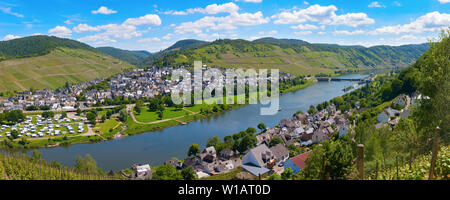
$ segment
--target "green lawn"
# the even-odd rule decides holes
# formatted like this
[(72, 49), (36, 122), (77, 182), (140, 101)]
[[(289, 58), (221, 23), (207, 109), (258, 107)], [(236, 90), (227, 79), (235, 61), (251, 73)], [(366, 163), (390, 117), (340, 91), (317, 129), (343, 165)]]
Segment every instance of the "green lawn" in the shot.
[(187, 114), (185, 113), (191, 114), (191, 113), (184, 110), (177, 110), (176, 108), (170, 107), (171, 108), (166, 108), (163, 113), (163, 118), (161, 119), (159, 117), (157, 113), (158, 112), (151, 112), (147, 109), (149, 108), (143, 108), (140, 114), (135, 114), (137, 121), (145, 123), (153, 122), (155, 121), (174, 118), (184, 116)]

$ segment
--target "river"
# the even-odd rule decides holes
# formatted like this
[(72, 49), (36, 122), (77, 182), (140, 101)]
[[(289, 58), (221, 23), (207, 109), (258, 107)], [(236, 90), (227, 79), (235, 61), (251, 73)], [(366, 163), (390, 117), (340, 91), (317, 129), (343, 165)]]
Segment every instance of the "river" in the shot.
[[(227, 135), (233, 134), (251, 127), (255, 127), (261, 122), (265, 123), (267, 127), (272, 127), (276, 125), (283, 119), (292, 116), (296, 111), (301, 110), (306, 112), (310, 105), (316, 105), (323, 102), (344, 94), (343, 89), (348, 86), (355, 83), (344, 81), (342, 82), (319, 82), (309, 87), (293, 92), (285, 94), (280, 97), (280, 107), (283, 109), (278, 114), (270, 116), (260, 116), (260, 109), (261, 105), (249, 105), (227, 112), (223, 114), (189, 123), (188, 125), (172, 127), (159, 131), (146, 133), (139, 135), (116, 140), (92, 144), (80, 144), (67, 147), (61, 147), (46, 149), (40, 149), (43, 159), (50, 161), (57, 161), (66, 166), (73, 166), (78, 155), (90, 154), (97, 161), (97, 165), (105, 171), (114, 170), (119, 170), (127, 168), (134, 164), (149, 164), (153, 166), (160, 165), (165, 161), (175, 157), (182, 159), (186, 157), (188, 148), (192, 143), (197, 143), (203, 148), (206, 144), (206, 140), (211, 137), (216, 136), (222, 138)], [(343, 75), (342, 78), (358, 78), (366, 76), (358, 74)]]

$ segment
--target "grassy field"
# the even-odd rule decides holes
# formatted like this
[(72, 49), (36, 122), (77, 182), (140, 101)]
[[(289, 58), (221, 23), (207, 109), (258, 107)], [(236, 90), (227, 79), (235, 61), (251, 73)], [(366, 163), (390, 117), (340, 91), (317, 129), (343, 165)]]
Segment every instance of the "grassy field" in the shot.
[(191, 114), (190, 112), (183, 110), (177, 110), (176, 108), (170, 107), (171, 108), (166, 108), (163, 113), (163, 117), (161, 120), (159, 117), (157, 113), (158, 112), (151, 112), (146, 108), (142, 109), (141, 113), (139, 114), (134, 113), (137, 120), (137, 121), (145, 123), (168, 119), (184, 116), (187, 114)]
[(47, 55), (38, 57), (18, 59), (9, 60), (0, 62), (0, 92), (13, 91), (22, 91), (32, 89), (55, 89), (62, 86), (67, 82), (72, 83), (79, 83), (99, 78), (105, 78), (121, 72), (125, 69), (133, 67), (131, 65), (106, 55), (85, 50), (64, 48), (59, 48)]

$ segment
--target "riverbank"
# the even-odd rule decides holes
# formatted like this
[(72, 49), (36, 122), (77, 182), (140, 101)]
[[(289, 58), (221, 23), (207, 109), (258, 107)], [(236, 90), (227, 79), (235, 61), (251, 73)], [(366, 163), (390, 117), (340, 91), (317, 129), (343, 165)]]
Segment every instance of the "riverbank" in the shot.
[[(192, 122), (219, 116), (232, 110), (247, 106), (249, 104), (230, 104), (225, 106), (211, 105), (195, 107), (193, 110), (189, 110), (190, 114), (188, 114), (171, 119), (157, 121), (144, 122), (142, 123), (135, 121), (131, 115), (134, 114), (134, 105), (127, 109), (128, 115), (126, 122), (118, 126), (114, 127), (108, 126), (105, 122), (115, 121), (119, 123), (117, 119), (111, 119), (101, 123), (97, 123), (96, 127), (90, 127), (89, 130), (94, 130), (91, 135), (86, 136), (48, 137), (44, 138), (28, 139), (25, 140), (25, 144), (20, 138), (12, 141), (7, 138), (0, 139), (0, 149), (9, 150), (26, 150), (44, 148), (69, 147), (69, 146), (79, 144), (89, 144), (110, 141), (118, 138), (122, 139), (126, 137), (139, 135), (144, 133), (160, 131), (172, 127), (183, 125), (187, 125)], [(281, 91), (279, 92), (282, 94), (293, 92), (303, 89), (312, 85), (315, 83), (314, 79), (310, 79), (303, 84), (295, 85)], [(199, 107), (205, 108), (204, 111), (198, 112), (201, 110)], [(213, 106), (216, 106), (217, 110), (214, 112)], [(36, 113), (31, 114), (29, 113), (26, 115), (36, 115)], [(120, 131), (120, 137), (116, 136)], [(190, 109), (189, 107), (184, 109)]]

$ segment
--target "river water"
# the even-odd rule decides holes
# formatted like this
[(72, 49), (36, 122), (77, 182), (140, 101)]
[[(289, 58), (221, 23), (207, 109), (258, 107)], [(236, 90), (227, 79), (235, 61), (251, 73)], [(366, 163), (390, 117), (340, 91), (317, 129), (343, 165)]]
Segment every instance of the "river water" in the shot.
[[(278, 114), (270, 116), (260, 116), (260, 108), (264, 105), (248, 105), (225, 113), (220, 115), (192, 122), (187, 125), (168, 128), (157, 132), (150, 132), (139, 135), (116, 140), (93, 144), (80, 144), (67, 147), (60, 147), (48, 149), (40, 149), (43, 159), (50, 161), (57, 161), (67, 166), (73, 166), (78, 155), (90, 154), (97, 161), (97, 165), (105, 171), (114, 170), (119, 170), (127, 168), (134, 164), (149, 164), (153, 166), (160, 165), (165, 161), (175, 157), (183, 159), (187, 156), (188, 147), (193, 143), (197, 143), (203, 148), (206, 144), (206, 140), (211, 137), (216, 136), (222, 138), (227, 135), (233, 134), (251, 127), (255, 127), (261, 122), (265, 123), (267, 127), (272, 127), (276, 125), (283, 119), (292, 116), (296, 111), (301, 110), (306, 112), (310, 105), (316, 105), (323, 102), (344, 94), (343, 89), (355, 83), (345, 81), (343, 82), (319, 82), (311, 86), (304, 89), (282, 95), (280, 98), (280, 107), (283, 109)], [(342, 76), (342, 78), (360, 78), (368, 75), (352, 74)]]

